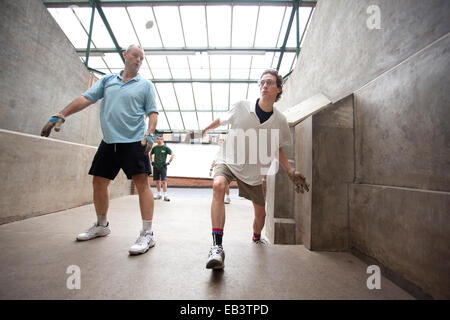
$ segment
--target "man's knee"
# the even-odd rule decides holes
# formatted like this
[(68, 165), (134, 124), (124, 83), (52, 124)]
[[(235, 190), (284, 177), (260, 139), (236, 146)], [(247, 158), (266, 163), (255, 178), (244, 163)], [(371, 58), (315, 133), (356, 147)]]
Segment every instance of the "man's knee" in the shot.
[(138, 174), (140, 175), (136, 175), (132, 176), (132, 179), (135, 185), (138, 190), (139, 191), (137, 192), (147, 190), (145, 189), (150, 188), (149, 185), (148, 176), (145, 174)]
[(94, 176), (93, 181), (93, 188), (97, 190), (106, 189), (107, 189), (110, 183), (110, 181), (109, 179), (97, 176)]
[(214, 179), (213, 186), (213, 193), (216, 194), (223, 195), (225, 192), (226, 187), (228, 183), (227, 183), (226, 179)]

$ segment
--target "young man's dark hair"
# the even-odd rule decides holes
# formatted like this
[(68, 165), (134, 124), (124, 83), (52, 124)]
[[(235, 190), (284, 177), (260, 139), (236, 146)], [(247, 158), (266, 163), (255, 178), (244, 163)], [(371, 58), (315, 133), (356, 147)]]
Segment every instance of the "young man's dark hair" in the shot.
[[(281, 75), (279, 74), (277, 70), (273, 69), (267, 69), (261, 74), (260, 79), (266, 74), (270, 74), (276, 77), (276, 81), (277, 87), (282, 89), (283, 85), (283, 79)], [(282, 94), (282, 90), (277, 96), (275, 102), (279, 100)]]

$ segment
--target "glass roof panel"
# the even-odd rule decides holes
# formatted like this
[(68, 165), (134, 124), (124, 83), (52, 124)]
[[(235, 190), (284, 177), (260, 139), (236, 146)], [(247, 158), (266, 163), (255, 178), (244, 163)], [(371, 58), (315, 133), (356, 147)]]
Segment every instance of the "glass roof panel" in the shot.
[(118, 68), (123, 69), (124, 65), (124, 64), (120, 57), (118, 53), (105, 53), (104, 59), (108, 66), (108, 67), (113, 68)]
[[(97, 47), (108, 47), (110, 48), (115, 46), (97, 10), (95, 11), (94, 20), (92, 34), (92, 40)], [(91, 16), (92, 11), (91, 8), (81, 7), (73, 7), (73, 10), (78, 18), (79, 18), (85, 29), (89, 32)], [(86, 44), (82, 47), (86, 48)]]
[(247, 99), (247, 90), (248, 84), (244, 84), (238, 83), (240, 84), (231, 84), (230, 87), (230, 101), (229, 105), (231, 105), (236, 102), (240, 100), (244, 100)]
[(168, 59), (171, 72), (174, 78), (186, 79), (190, 79), (190, 74), (189, 69), (188, 60), (187, 56), (180, 56), (176, 55), (178, 56), (167, 56), (167, 60)]
[(231, 6), (207, 6), (207, 15), (208, 33), (209, 47), (228, 47), (230, 46), (231, 11)]
[(183, 122), (181, 116), (179, 112), (166, 112), (168, 120), (169, 120), (170, 124), (172, 130), (184, 130)]
[(207, 47), (206, 21), (205, 14), (205, 6), (181, 6), (180, 9), (182, 20), (185, 38), (187, 47)]
[(212, 86), (208, 83), (193, 83), (195, 102), (196, 102), (197, 110), (211, 110), (211, 91), (210, 86)]
[(161, 34), (163, 45), (165, 47), (184, 47), (183, 35), (177, 6), (155, 6), (153, 8), (156, 21), (157, 25)]
[(214, 55), (209, 57), (211, 68), (211, 78), (214, 79), (229, 79), (230, 77), (230, 69), (229, 71), (230, 63), (230, 56), (228, 55)]
[(232, 56), (231, 57), (231, 79), (248, 79), (249, 75), (250, 65), (252, 57), (253, 56), (247, 55), (234, 55)]
[(155, 79), (170, 79), (171, 77), (170, 71), (168, 66), (166, 57), (162, 55), (146, 55), (147, 59)]
[(232, 47), (252, 47), (253, 45), (256, 23), (258, 12), (258, 7), (252, 6), (233, 6), (233, 18), (232, 43)]
[(213, 108), (215, 110), (228, 110), (229, 102), (229, 84), (215, 83), (213, 83), (212, 86)]
[[(136, 7), (132, 6), (127, 8), (127, 9), (132, 21), (141, 44), (144, 47), (162, 47), (161, 39), (158, 33), (158, 30), (155, 24), (155, 20), (152, 9), (149, 7)], [(153, 25), (151, 28), (147, 28), (146, 25), (148, 21), (153, 21)]]
[(166, 117), (165, 113), (161, 112), (159, 112), (158, 118), (157, 125), (156, 129), (159, 130), (169, 130), (170, 128), (166, 119)]
[(189, 83), (175, 83), (174, 86), (177, 97), (180, 107), (181, 110), (193, 110), (195, 109), (193, 97), (191, 84)]
[(192, 75), (193, 78), (198, 79), (209, 79), (210, 75), (209, 74), (209, 61), (208, 56), (206, 52), (202, 53), (199, 53), (194, 56), (190, 56), (188, 57)]
[(103, 10), (112, 30), (117, 41), (122, 48), (126, 48), (132, 44), (139, 44), (139, 42), (134, 31), (132, 24), (128, 16), (127, 12), (125, 8), (105, 7)]
[(283, 56), (279, 71), (282, 76), (285, 76), (291, 70), (290, 68), (292, 64), (292, 62), (295, 57), (296, 53), (285, 52)]
[(194, 112), (182, 112), (182, 116), (186, 127), (186, 130), (202, 130), (198, 127), (197, 116), (195, 112)]
[[(269, 6), (262, 2), (239, 4), (207, 5), (183, 5), (181, 0), (178, 5), (164, 6), (154, 6), (144, 5), (127, 7), (122, 4), (104, 6), (103, 10), (118, 42), (124, 48), (133, 43), (149, 49), (140, 71), (142, 78), (153, 79), (157, 95), (157, 102), (160, 113), (157, 128), (168, 130), (199, 129), (203, 128), (229, 108), (230, 104), (243, 99), (256, 100), (259, 95), (259, 88), (256, 83), (205, 83), (208, 79), (233, 80), (246, 79), (257, 80), (266, 68), (277, 68), (280, 52), (267, 51), (264, 55), (254, 53), (253, 55), (232, 52), (220, 53), (213, 51), (206, 52), (207, 48), (215, 49), (265, 47), (280, 48), (283, 43), (292, 8), (291, 6)], [(85, 49), (92, 11), (90, 7), (73, 7), (48, 9), (75, 48)], [(88, 66), (107, 74), (111, 72), (118, 73), (124, 68), (123, 62), (118, 53), (110, 52), (101, 57), (91, 54)], [(91, 48), (115, 48), (110, 35), (96, 9)], [(296, 59), (295, 53), (285, 51), (279, 72), (284, 76), (295, 67)], [(310, 7), (300, 7), (301, 34), (305, 28), (311, 9)], [(164, 48), (181, 50), (185, 48), (197, 48), (195, 55), (178, 51), (152, 53), (150, 49)], [(286, 46), (295, 48), (296, 34), (296, 21), (295, 16)], [(159, 82), (158, 79), (168, 81), (179, 79), (193, 79), (194, 83)], [(151, 27), (147, 28), (148, 21), (154, 22)], [(84, 54), (80, 53), (80, 61), (84, 60)], [(227, 130), (226, 125), (217, 130)], [(197, 116), (200, 122), (200, 128), (198, 127)]]
[[(252, 62), (252, 67), (250, 75), (250, 79), (259, 79), (263, 71), (269, 68), (270, 68), (271, 63), (273, 54), (269, 53), (264, 54), (266, 55), (262, 55), (254, 56)], [(278, 59), (275, 59), (275, 69), (278, 62)]]
[(268, 7), (262, 6), (260, 9), (257, 32), (255, 42), (255, 47), (274, 47), (276, 46), (281, 24), (284, 14), (286, 8), (278, 6), (274, 7)]
[(161, 102), (163, 107), (166, 111), (169, 110), (178, 110), (178, 104), (175, 95), (174, 89), (172, 84), (170, 83), (156, 83), (155, 86), (157, 89), (160, 96)]
[[(102, 57), (92, 56), (90, 56), (88, 60), (88, 66), (92, 68), (99, 69), (107, 69), (107, 67)], [(83, 56), (83, 61), (85, 60)]]
[(68, 8), (50, 8), (49, 11), (52, 16), (66, 35), (73, 45), (77, 48), (85, 48), (88, 41), (88, 37), (86, 33), (72, 12), (72, 10)]

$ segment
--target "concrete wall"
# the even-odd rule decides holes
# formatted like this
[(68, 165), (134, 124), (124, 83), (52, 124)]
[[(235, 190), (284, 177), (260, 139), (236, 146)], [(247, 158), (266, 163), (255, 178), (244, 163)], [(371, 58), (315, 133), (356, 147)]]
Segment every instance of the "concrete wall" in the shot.
[[(394, 67), (410, 56), (448, 33), (450, 29), (450, 22), (448, 18), (450, 10), (450, 2), (446, 0), (334, 0), (319, 0), (311, 20), (310, 27), (306, 35), (298, 63), (291, 75), (279, 105), (280, 109), (285, 109), (298, 103), (318, 93), (323, 93), (334, 102), (350, 94), (386, 71)], [(370, 30), (367, 26), (367, 19), (371, 16), (367, 12), (367, 8), (372, 5), (376, 5), (380, 8), (381, 20), (381, 29)]]
[[(53, 132), (50, 139), (45, 144), (39, 136), (41, 129), (51, 115), (56, 113), (82, 93), (92, 84), (93, 78), (82, 64), (73, 47), (40, 0), (1, 1), (0, 22), (0, 72), (2, 80), (0, 86), (0, 129), (2, 130), (0, 142), (1, 154), (0, 158), (2, 189), (0, 196), (1, 210), (1, 223), (72, 207), (92, 201), (91, 190), (91, 179), (87, 174), (93, 154), (93, 146), (97, 147), (102, 137), (98, 116), (99, 112), (99, 103), (68, 118), (60, 133)], [(112, 190), (111, 197), (130, 193), (130, 183), (122, 179)], [(47, 172), (51, 167), (51, 175), (35, 172), (31, 168)], [(58, 149), (65, 150), (63, 155)]]
[[(450, 113), (449, 78), (450, 62), (450, 1), (392, 1), (320, 0), (317, 6), (297, 66), (289, 79), (278, 107), (285, 110), (318, 93), (324, 93), (336, 104), (296, 125), (296, 166), (312, 183), (312, 191), (306, 195), (296, 195), (295, 217), (298, 239), (308, 247), (331, 250), (345, 249), (360, 253), (379, 265), (399, 284), (422, 297), (450, 298), (450, 215)], [(342, 138), (338, 134), (339, 115), (329, 113), (342, 98), (353, 94), (353, 127)], [(368, 15), (366, 9), (371, 5), (379, 5), (381, 16), (381, 29), (369, 30), (366, 25)], [(353, 163), (354, 171), (343, 170), (340, 187), (337, 184), (339, 165)], [(336, 124), (335, 129), (322, 127), (317, 121), (329, 112), (326, 122)], [(327, 193), (347, 191), (334, 199), (319, 196)], [(343, 140), (352, 140), (353, 147), (339, 147)], [(336, 207), (340, 213), (333, 218)]]

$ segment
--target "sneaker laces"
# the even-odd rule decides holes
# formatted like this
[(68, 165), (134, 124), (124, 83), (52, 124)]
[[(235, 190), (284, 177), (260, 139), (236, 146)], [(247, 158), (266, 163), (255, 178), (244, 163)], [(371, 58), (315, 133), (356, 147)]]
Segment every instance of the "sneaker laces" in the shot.
[(140, 245), (147, 245), (150, 241), (151, 233), (141, 233), (141, 234), (136, 241), (135, 244)]

